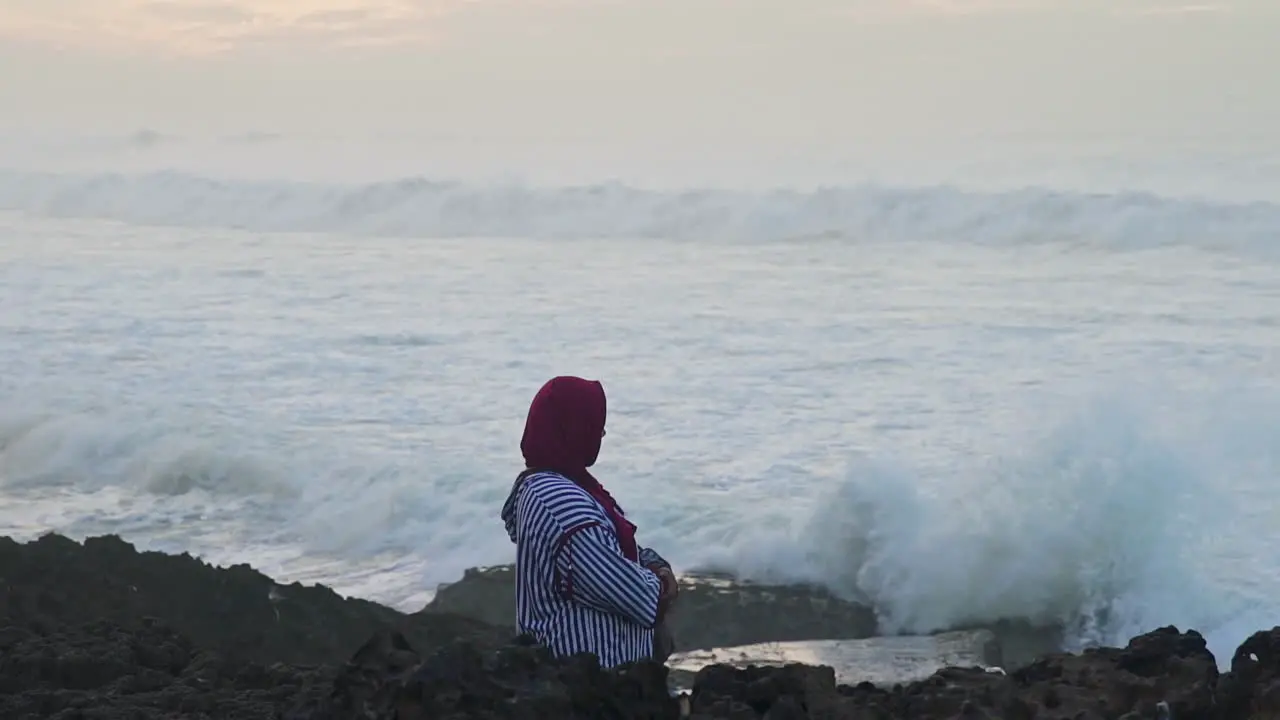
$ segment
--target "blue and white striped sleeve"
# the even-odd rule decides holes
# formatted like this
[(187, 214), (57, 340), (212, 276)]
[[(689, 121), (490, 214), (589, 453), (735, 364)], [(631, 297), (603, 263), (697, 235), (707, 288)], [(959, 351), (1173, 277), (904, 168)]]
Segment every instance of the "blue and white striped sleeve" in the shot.
[(662, 587), (661, 580), (651, 571), (628, 559), (622, 554), (610, 520), (594, 499), (571, 481), (566, 480), (543, 482), (528, 488), (521, 500), (529, 505), (529, 516), (545, 518), (538, 525), (537, 534), (553, 532), (559, 536), (546, 538), (556, 548), (554, 562), (560, 576), (561, 585), (573, 601), (598, 610), (626, 618), (644, 627), (652, 627), (656, 621), (658, 603)]
[(662, 583), (656, 574), (621, 555), (615, 534), (604, 525), (597, 524), (575, 531), (557, 559), (557, 564), (565, 575), (572, 578), (572, 599), (589, 607), (624, 617), (643, 627), (653, 627), (656, 622)]

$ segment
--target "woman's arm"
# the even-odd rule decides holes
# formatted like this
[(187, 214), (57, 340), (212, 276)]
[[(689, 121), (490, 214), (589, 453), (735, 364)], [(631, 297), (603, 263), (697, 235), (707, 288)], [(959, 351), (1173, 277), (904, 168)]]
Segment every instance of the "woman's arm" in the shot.
[(573, 533), (557, 557), (557, 566), (560, 570), (563, 585), (571, 600), (601, 611), (621, 616), (643, 627), (653, 627), (657, 620), (663, 587), (661, 579), (652, 571), (626, 558), (619, 549), (616, 537), (612, 530), (603, 524), (594, 524), (580, 529)]
[(658, 618), (660, 622), (679, 594), (679, 585), (672, 568), (669, 562), (652, 549), (641, 547), (639, 551), (639, 560), (642, 565), (655, 572), (658, 577), (662, 587), (659, 599)]
[(522, 535), (548, 544), (548, 550), (553, 554), (559, 588), (571, 600), (600, 611), (620, 616), (644, 627), (652, 627), (656, 621), (663, 583), (655, 573), (623, 556), (611, 522), (598, 505), (587, 493), (567, 479), (547, 480), (525, 487), (519, 499), (518, 516)]

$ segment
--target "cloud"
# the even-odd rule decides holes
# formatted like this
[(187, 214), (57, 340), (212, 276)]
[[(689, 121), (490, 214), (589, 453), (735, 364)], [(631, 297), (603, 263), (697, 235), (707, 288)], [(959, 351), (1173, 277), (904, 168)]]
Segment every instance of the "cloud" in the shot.
[[(722, 18), (722, 25), (732, 28), (739, 18), (837, 18), (854, 22), (911, 22), (936, 18), (1047, 12), (1086, 12), (1102, 14), (1185, 16), (1228, 10), (1224, 2), (1270, 7), (1273, 0), (0, 0), (0, 39), (64, 47), (94, 49), (136, 54), (214, 55), (242, 48), (280, 52), (306, 48), (344, 48), (425, 43), (441, 39), (448, 16), (464, 14), (504, 33), (536, 33), (544, 21), (553, 24), (559, 15), (603, 18), (618, 11), (642, 19), (669, 16), (693, 47), (698, 40), (688, 35), (711, 18)], [(686, 47), (671, 47), (670, 56), (694, 52)], [(696, 21), (691, 25), (680, 19), (682, 13)]]
[(1044, 11), (1063, 7), (1063, 0), (894, 0), (890, 2), (874, 0), (851, 0), (842, 4), (833, 12), (847, 18), (869, 21), (899, 21), (952, 16), (963, 16), (1002, 13)]
[[(966, 16), (1047, 12), (1089, 13), (1107, 15), (1142, 16), (1173, 16), (1230, 12), (1237, 8), (1225, 2), (1208, 2), (1196, 3), (1185, 0), (845, 0), (835, 12), (847, 18), (872, 21), (901, 21), (954, 16)], [(1264, 7), (1272, 0), (1258, 0), (1258, 7)]]
[(250, 9), (228, 2), (183, 2), (176, 0), (157, 0), (141, 4), (137, 9), (140, 14), (170, 21), (218, 24), (236, 24), (252, 21), (255, 16)]
[(1180, 5), (1165, 5), (1118, 8), (1115, 14), (1146, 16), (1180, 16), (1223, 13), (1230, 12), (1233, 8), (1224, 4), (1184, 4)]
[(466, 7), (468, 0), (5, 0), (13, 6), (0, 15), (0, 38), (64, 47), (150, 53), (161, 52), (202, 55), (215, 54), (243, 46), (287, 45), (298, 42), (319, 46), (350, 46), (419, 41), (429, 37), (439, 16)]

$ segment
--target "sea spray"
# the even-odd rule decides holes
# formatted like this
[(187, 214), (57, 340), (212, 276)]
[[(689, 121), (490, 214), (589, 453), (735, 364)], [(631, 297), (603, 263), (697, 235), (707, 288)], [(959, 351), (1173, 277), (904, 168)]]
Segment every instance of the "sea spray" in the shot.
[[(1247, 629), (1265, 620), (1265, 604), (1227, 578), (1239, 569), (1218, 567), (1213, 556), (1224, 533), (1247, 526), (1266, 531), (1266, 521), (1251, 516), (1229, 490), (1237, 482), (1243, 495), (1262, 493), (1279, 469), (1274, 463), (1275, 430), (1259, 430), (1266, 418), (1280, 417), (1280, 403), (1256, 391), (1181, 392), (1137, 387), (1096, 394), (1065, 406), (1060, 421), (1047, 427), (1029, 426), (1006, 440), (1010, 447), (1001, 457), (957, 459), (950, 473), (913, 472), (884, 458), (858, 457), (849, 461), (845, 478), (821, 496), (808, 519), (743, 540), (736, 548), (706, 554), (708, 569), (731, 570), (762, 580), (818, 583), (874, 608), (886, 633), (923, 633), (1010, 620), (1064, 631), (1067, 650), (1125, 642), (1130, 636), (1169, 624), (1202, 630), (1218, 658), (1228, 657)], [(1232, 419), (1226, 414), (1231, 407), (1248, 410)]]

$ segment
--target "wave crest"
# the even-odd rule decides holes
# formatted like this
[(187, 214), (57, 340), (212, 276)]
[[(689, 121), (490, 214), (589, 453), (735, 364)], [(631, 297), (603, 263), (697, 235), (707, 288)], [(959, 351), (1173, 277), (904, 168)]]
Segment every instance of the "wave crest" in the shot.
[(1147, 193), (1077, 194), (1034, 188), (998, 193), (975, 193), (947, 187), (904, 189), (862, 187), (756, 192), (707, 189), (680, 191), (646, 190), (617, 183), (561, 188), (468, 185), (456, 182), (411, 179), (356, 185), (221, 180), (180, 173), (75, 175), (0, 171), (0, 209), (57, 217), (108, 219), (138, 224), (415, 237), (653, 238), (696, 240), (852, 239), (862, 241), (943, 240), (993, 244), (1070, 241), (1132, 250), (1182, 243), (1266, 252), (1280, 233), (1280, 206), (1267, 203), (1235, 204), (1158, 197)]

